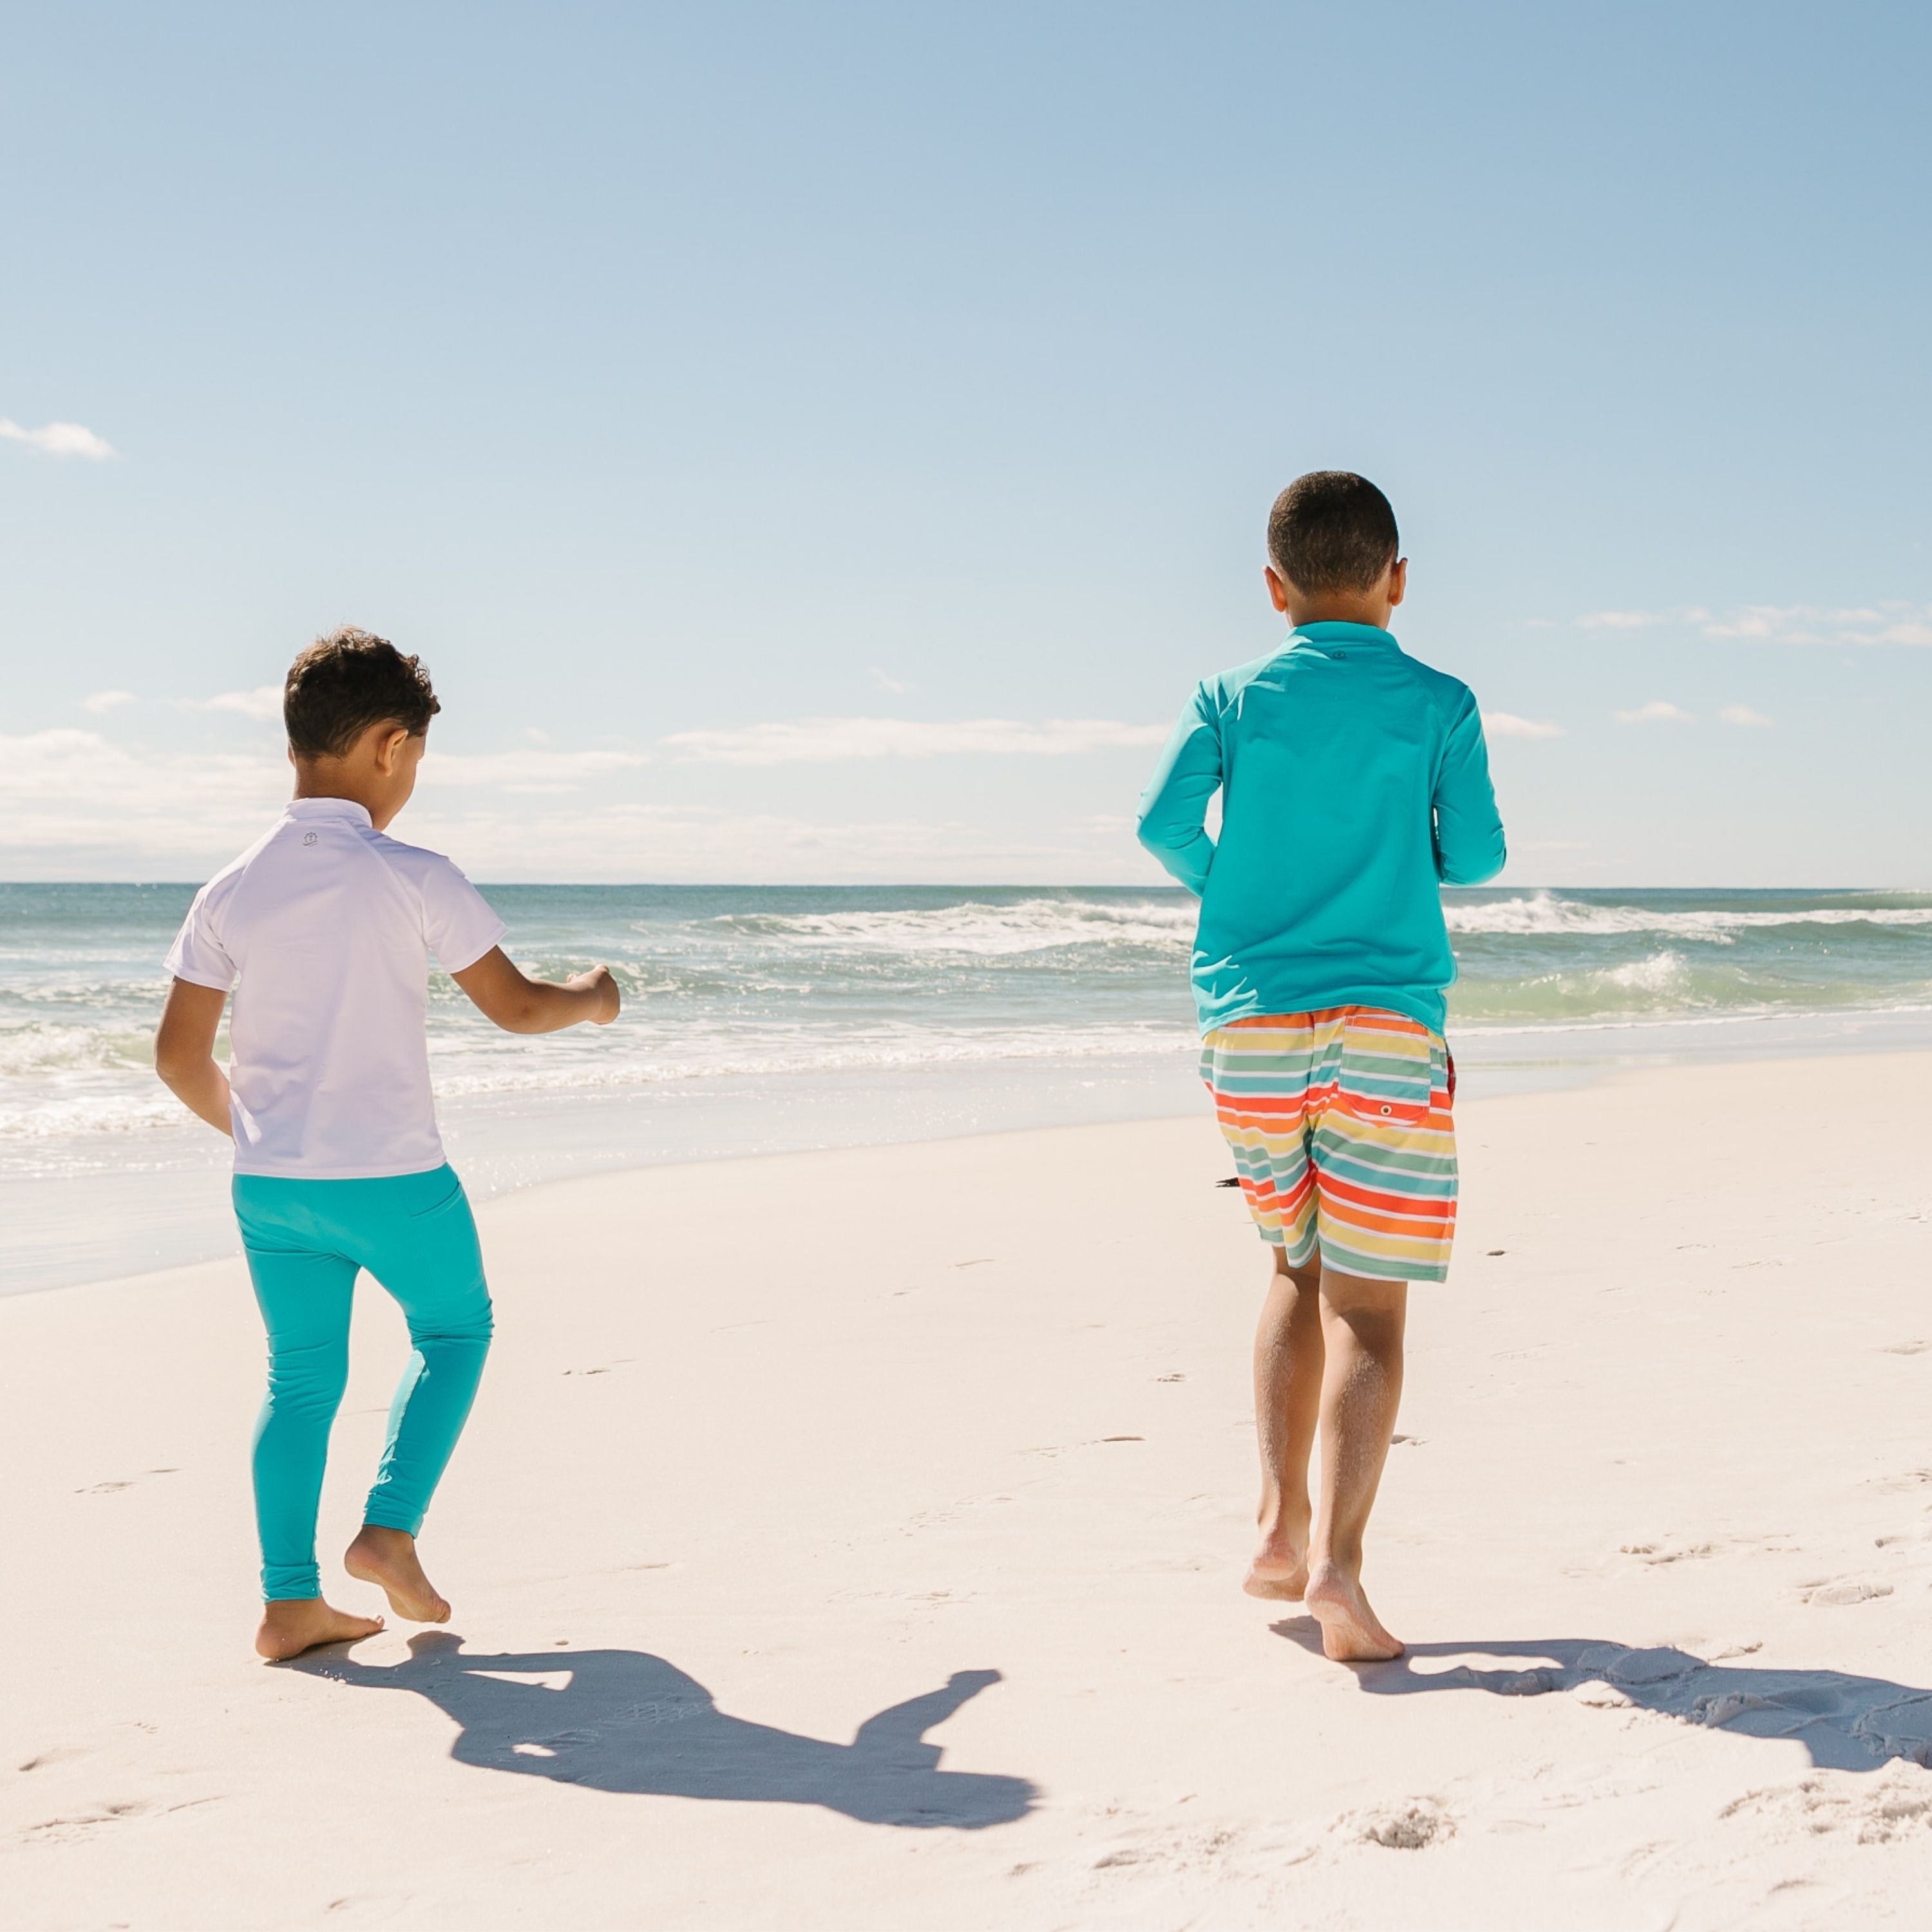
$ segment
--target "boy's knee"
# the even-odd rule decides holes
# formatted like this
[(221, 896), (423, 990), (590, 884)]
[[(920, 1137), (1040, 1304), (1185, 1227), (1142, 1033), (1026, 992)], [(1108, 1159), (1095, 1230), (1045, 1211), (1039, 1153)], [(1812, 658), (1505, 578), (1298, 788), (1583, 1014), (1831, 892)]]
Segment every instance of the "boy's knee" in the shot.
[(345, 1343), (332, 1340), (325, 1342), (272, 1347), (268, 1364), (267, 1382), (268, 1396), (275, 1406), (333, 1406), (339, 1401), (346, 1384), (349, 1355)]
[(1325, 1306), (1343, 1317), (1400, 1320), (1406, 1308), (1408, 1282), (1352, 1275), (1326, 1269), (1321, 1274), (1321, 1294)]
[(1285, 1246), (1276, 1245), (1271, 1247), (1274, 1274), (1277, 1279), (1289, 1280), (1304, 1292), (1315, 1292), (1320, 1286), (1322, 1270), (1318, 1256), (1311, 1256), (1304, 1262), (1290, 1262)]
[(419, 1349), (445, 1346), (478, 1347), (487, 1349), (494, 1336), (494, 1312), (486, 1298), (480, 1308), (432, 1321), (412, 1322), (409, 1324), (412, 1342)]
[(347, 1381), (345, 1372), (323, 1379), (306, 1373), (292, 1375), (270, 1372), (266, 1393), (266, 1411), (277, 1420), (328, 1422), (333, 1418), (342, 1399)]

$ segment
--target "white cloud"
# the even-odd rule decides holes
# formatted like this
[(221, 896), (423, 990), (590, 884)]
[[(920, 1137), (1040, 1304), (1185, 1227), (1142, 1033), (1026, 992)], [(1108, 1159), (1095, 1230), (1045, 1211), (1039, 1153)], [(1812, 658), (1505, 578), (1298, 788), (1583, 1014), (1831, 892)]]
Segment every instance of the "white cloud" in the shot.
[(1616, 712), (1615, 716), (1618, 722), (1629, 724), (1658, 723), (1691, 723), (1696, 722), (1693, 716), (1672, 703), (1663, 700), (1652, 700), (1634, 709)]
[(94, 855), (117, 876), (155, 875), (153, 868), (185, 854), (203, 854), (211, 864), (242, 848), (287, 794), (289, 776), (285, 760), (267, 755), (160, 755), (115, 746), (95, 731), (63, 728), (18, 736), (0, 736), (0, 838), (12, 863), (22, 857), (51, 866), (54, 875), (72, 876), (74, 858)]
[(869, 674), (880, 688), (892, 695), (902, 696), (908, 694), (916, 688), (911, 684), (894, 676), (880, 668), (876, 666), (870, 668)]
[(184, 709), (234, 713), (258, 722), (279, 719), (282, 714), (284, 690), (280, 684), (262, 686), (250, 690), (222, 693), (206, 700), (181, 701)]
[(66, 422), (53, 422), (38, 428), (28, 428), (9, 418), (0, 417), (0, 439), (19, 442), (44, 453), (57, 456), (77, 456), (98, 461), (114, 456), (116, 453), (105, 440), (84, 426)]
[(1578, 627), (1587, 629), (1632, 629), (1664, 624), (1672, 621), (1670, 613), (1610, 610), (1584, 614), (1575, 620)]
[(556, 795), (580, 791), (586, 779), (636, 767), (650, 762), (646, 754), (628, 752), (591, 750), (572, 752), (530, 747), (490, 754), (450, 754), (433, 751), (424, 754), (421, 782), (427, 787), (452, 786), (460, 788), (494, 788), (515, 795)]
[(1000, 883), (1075, 878), (1142, 884), (1148, 866), (1130, 836), (1118, 832), (1098, 851), (1084, 826), (1022, 839), (958, 820), (922, 821), (900, 818), (836, 821), (678, 804), (614, 801), (547, 814), (481, 809), (457, 814), (434, 796), (412, 808), (398, 836), (450, 852), (472, 877), (800, 883), (930, 879)]
[(1718, 714), (1721, 721), (1726, 724), (1745, 728), (1771, 728), (1775, 722), (1768, 716), (1748, 706), (1739, 704), (1724, 705)]
[(1803, 606), (1753, 605), (1722, 616), (1708, 616), (1702, 626), (1706, 635), (1719, 638), (1797, 644), (1932, 646), (1932, 606), (1886, 601), (1867, 606), (1833, 608)]
[(888, 757), (922, 758), (944, 755), (1070, 755), (1099, 749), (1155, 746), (1166, 741), (1168, 728), (1103, 720), (1061, 720), (1035, 725), (997, 718), (943, 723), (872, 718), (810, 718), (758, 724), (734, 730), (698, 730), (671, 734), (661, 745), (682, 760), (758, 766), (804, 762), (826, 763)]
[[(574, 752), (520, 747), (499, 753), (430, 753), (416, 797), (394, 830), (401, 838), (449, 852), (474, 878), (864, 883), (940, 878), (964, 883), (1149, 882), (1151, 874), (1121, 814), (1077, 818), (1017, 835), (962, 817), (920, 821), (882, 801), (878, 818), (833, 820), (597, 793), (590, 782), (653, 762), (646, 753), (615, 749)], [(202, 879), (270, 825), (289, 794), (290, 773), (279, 747), (213, 756), (116, 744), (94, 730), (64, 728), (0, 738), (0, 877)], [(541, 794), (578, 790), (586, 795), (553, 801)]]
[(1714, 640), (1796, 645), (1932, 646), (1932, 604), (1885, 601), (1857, 607), (1750, 604), (1720, 613), (1697, 604), (1658, 611), (1606, 611), (1588, 614), (1574, 620), (1578, 628), (1630, 628), (1665, 625), (1696, 631)]
[(1526, 740), (1546, 740), (1564, 736), (1563, 728), (1552, 722), (1532, 720), (1508, 712), (1484, 712), (1481, 720), (1486, 733), (1492, 737)]
[(135, 701), (133, 694), (123, 690), (111, 689), (92, 693), (80, 700), (81, 708), (91, 714), (100, 715)]

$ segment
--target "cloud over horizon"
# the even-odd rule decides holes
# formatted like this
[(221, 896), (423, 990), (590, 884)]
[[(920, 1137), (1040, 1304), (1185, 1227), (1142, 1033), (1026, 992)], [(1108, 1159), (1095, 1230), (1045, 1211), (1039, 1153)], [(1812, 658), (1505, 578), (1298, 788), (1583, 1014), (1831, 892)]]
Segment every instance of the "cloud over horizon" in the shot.
[(1486, 734), (1490, 737), (1532, 740), (1549, 740), (1567, 736), (1562, 727), (1553, 722), (1531, 719), (1510, 712), (1485, 711), (1480, 716)]
[(1160, 724), (1137, 725), (1110, 720), (1058, 720), (1034, 725), (1000, 718), (947, 723), (873, 718), (815, 718), (756, 724), (734, 730), (699, 730), (670, 734), (658, 742), (680, 761), (760, 766), (889, 758), (923, 758), (958, 754), (1067, 756), (1106, 748), (1151, 747), (1165, 742), (1170, 728)]
[(178, 700), (182, 709), (200, 711), (231, 712), (258, 722), (279, 719), (282, 714), (284, 688), (279, 683), (256, 687), (250, 690), (221, 693), (205, 700)]
[(1670, 702), (1654, 699), (1640, 706), (1616, 712), (1613, 716), (1619, 724), (1630, 724), (1660, 723), (1695, 723), (1695, 716)]
[[(618, 750), (559, 752), (530, 746), (496, 753), (430, 754), (417, 794), (394, 831), (401, 839), (447, 852), (478, 880), (540, 878), (700, 883), (882, 883), (942, 876), (959, 883), (1147, 882), (1147, 867), (1121, 817), (1070, 817), (1018, 836), (950, 818), (906, 818), (887, 806), (871, 821), (608, 794), (546, 806), (546, 796), (588, 790), (588, 782), (656, 762), (646, 753)], [(64, 727), (0, 737), (0, 862), (14, 877), (203, 879), (268, 828), (288, 796), (290, 770), (278, 748), (213, 755), (120, 746), (95, 730)]]
[(1610, 610), (1586, 614), (1574, 620), (1576, 627), (1586, 630), (1629, 630), (1663, 626), (1693, 629), (1713, 640), (1801, 645), (1932, 646), (1932, 605), (1890, 599), (1864, 605), (1833, 608), (1803, 605), (1751, 604), (1720, 613), (1699, 604), (1655, 611)]
[(58, 420), (31, 429), (8, 418), (0, 417), (0, 439), (17, 442), (45, 454), (57, 456), (76, 456), (90, 460), (104, 460), (118, 454), (106, 440), (83, 425)]

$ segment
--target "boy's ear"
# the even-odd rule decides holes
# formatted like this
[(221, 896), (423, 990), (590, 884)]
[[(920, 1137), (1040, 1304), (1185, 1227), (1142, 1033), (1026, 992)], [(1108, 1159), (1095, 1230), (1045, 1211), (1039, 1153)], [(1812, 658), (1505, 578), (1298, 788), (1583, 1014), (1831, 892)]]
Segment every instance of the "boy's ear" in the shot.
[(400, 724), (387, 728), (376, 727), (371, 729), (379, 734), (374, 745), (374, 760), (377, 771), (386, 778), (393, 774), (397, 768), (403, 747), (410, 734)]
[(1277, 613), (1286, 615), (1288, 608), (1288, 590), (1285, 580), (1271, 564), (1264, 566), (1264, 578), (1273, 607)]
[(1408, 560), (1399, 556), (1390, 567), (1387, 586), (1388, 602), (1392, 609), (1400, 605), (1406, 594)]

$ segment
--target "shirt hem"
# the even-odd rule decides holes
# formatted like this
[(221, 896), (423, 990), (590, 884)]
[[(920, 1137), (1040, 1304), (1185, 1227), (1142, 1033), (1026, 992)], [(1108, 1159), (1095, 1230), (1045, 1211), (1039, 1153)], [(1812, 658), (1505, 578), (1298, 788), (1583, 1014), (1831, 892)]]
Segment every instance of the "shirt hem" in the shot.
[(1439, 1036), (1446, 1034), (1446, 1013), (1442, 998), (1389, 987), (1358, 987), (1328, 989), (1268, 1000), (1256, 995), (1220, 1012), (1199, 1013), (1199, 1030), (1203, 1039), (1214, 1030), (1251, 1017), (1318, 1011), (1348, 1006), (1368, 1006), (1393, 1012), (1412, 1019)]
[(439, 959), (438, 963), (444, 971), (452, 976), (456, 974), (466, 970), (500, 945), (502, 939), (508, 935), (508, 926), (500, 922), (496, 932), (488, 940), (467, 958), (454, 964), (446, 963)]
[(235, 982), (233, 974), (222, 979), (206, 976), (181, 965), (164, 962), (164, 964), (171, 977), (211, 990), (218, 990), (226, 994), (232, 992)]
[(395, 1178), (433, 1172), (449, 1165), (446, 1154), (440, 1151), (434, 1160), (400, 1166), (393, 1163), (350, 1167), (332, 1167), (321, 1172), (312, 1165), (298, 1166), (284, 1163), (244, 1165), (238, 1157), (232, 1169), (236, 1178), (258, 1178), (308, 1180), (361, 1180)]

